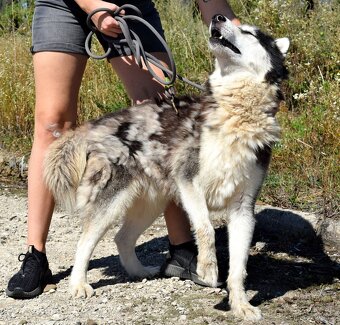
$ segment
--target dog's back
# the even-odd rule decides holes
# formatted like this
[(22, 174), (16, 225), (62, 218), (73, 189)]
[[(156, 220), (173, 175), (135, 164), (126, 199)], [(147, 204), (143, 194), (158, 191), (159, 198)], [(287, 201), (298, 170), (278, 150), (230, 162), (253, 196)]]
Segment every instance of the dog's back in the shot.
[[(81, 127), (67, 132), (50, 146), (45, 162), (45, 179), (57, 201), (69, 209), (73, 210), (82, 206), (91, 199), (92, 203), (99, 192), (99, 188), (104, 188), (107, 182), (119, 182), (111, 177), (118, 174), (125, 175), (121, 182), (127, 183), (130, 179), (147, 178), (157, 186), (160, 190), (165, 189), (169, 191), (174, 188), (173, 183), (173, 174), (182, 172), (186, 174), (193, 173), (193, 169), (197, 169), (198, 159), (198, 150), (202, 125), (209, 106), (201, 102), (199, 98), (186, 97), (176, 98), (177, 113), (170, 102), (165, 101), (159, 104), (149, 103), (112, 113), (87, 123)], [(117, 183), (116, 187), (123, 186)]]

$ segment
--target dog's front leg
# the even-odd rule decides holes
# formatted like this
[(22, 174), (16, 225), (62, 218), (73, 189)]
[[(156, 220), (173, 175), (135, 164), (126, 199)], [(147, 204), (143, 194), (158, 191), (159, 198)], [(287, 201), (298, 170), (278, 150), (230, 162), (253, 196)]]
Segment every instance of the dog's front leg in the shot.
[(234, 314), (238, 317), (253, 321), (261, 319), (261, 314), (260, 309), (249, 304), (244, 287), (244, 282), (246, 275), (246, 266), (249, 254), (249, 250), (253, 233), (255, 220), (253, 214), (252, 204), (247, 205), (237, 202), (231, 208), (229, 215), (228, 231), (229, 237), (229, 253), (230, 257), (229, 264), (230, 262), (228, 279), (227, 281), (229, 293), (229, 303)]
[(182, 182), (177, 185), (180, 191), (182, 204), (190, 219), (195, 232), (197, 247), (198, 245), (197, 269), (197, 273), (200, 279), (204, 282), (213, 287), (216, 287), (218, 282), (218, 271), (216, 254), (215, 243), (215, 234), (214, 229), (209, 218), (209, 213), (204, 195), (199, 189), (189, 182)]

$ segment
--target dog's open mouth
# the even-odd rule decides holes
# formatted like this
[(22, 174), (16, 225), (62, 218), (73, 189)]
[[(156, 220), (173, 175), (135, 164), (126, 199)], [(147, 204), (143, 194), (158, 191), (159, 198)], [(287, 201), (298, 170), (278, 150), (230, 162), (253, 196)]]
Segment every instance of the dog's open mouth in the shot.
[(210, 41), (216, 43), (218, 43), (224, 46), (224, 47), (228, 47), (231, 50), (237, 54), (241, 54), (240, 50), (238, 48), (225, 38), (222, 35), (219, 30), (219, 29), (213, 27), (211, 30), (211, 34)]

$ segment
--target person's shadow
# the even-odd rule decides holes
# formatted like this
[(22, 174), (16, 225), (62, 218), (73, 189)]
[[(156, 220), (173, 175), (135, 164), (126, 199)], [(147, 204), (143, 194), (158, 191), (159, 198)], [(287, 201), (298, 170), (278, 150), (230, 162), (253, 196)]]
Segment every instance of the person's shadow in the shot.
[[(340, 268), (338, 264), (331, 260), (324, 250), (322, 241), (308, 221), (293, 213), (274, 209), (266, 209), (257, 214), (257, 223), (253, 238), (253, 244), (260, 242), (262, 247), (258, 252), (253, 248), (247, 264), (247, 272), (246, 289), (258, 292), (251, 300), (251, 304), (257, 306), (270, 299), (284, 295), (288, 291), (315, 285), (332, 283), (339, 275)], [(129, 278), (120, 263), (118, 254), (91, 260), (88, 269), (101, 268), (105, 279), (100, 279), (95, 283), (91, 284), (94, 289), (114, 284), (135, 281)], [(166, 235), (151, 240), (136, 247), (136, 254), (144, 265), (160, 266), (165, 260), (165, 256), (168, 249), (168, 240)], [(229, 266), (228, 241), (226, 226), (221, 226), (215, 229), (216, 246), (220, 277), (222, 280), (226, 280)], [(279, 228), (281, 218), (290, 218), (290, 224), (298, 225), (296, 233), (293, 233), (294, 229), (288, 229), (289, 235), (286, 229)], [(71, 268), (53, 275), (56, 284), (70, 274)], [(215, 306), (216, 309), (229, 310), (228, 298), (224, 297), (222, 301)], [(277, 220), (277, 228), (267, 227), (268, 224), (274, 225)]]

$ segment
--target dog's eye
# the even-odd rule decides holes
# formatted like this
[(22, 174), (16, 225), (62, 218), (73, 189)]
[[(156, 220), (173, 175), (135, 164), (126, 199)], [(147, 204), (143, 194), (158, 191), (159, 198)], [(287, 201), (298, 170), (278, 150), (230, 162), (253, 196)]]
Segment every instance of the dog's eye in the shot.
[(220, 38), (222, 36), (219, 30), (215, 29), (214, 28), (211, 32), (212, 37), (216, 38)]
[(249, 31), (245, 30), (242, 30), (241, 28), (241, 32), (242, 34), (246, 34), (250, 35), (254, 37), (256, 37), (254, 34)]

